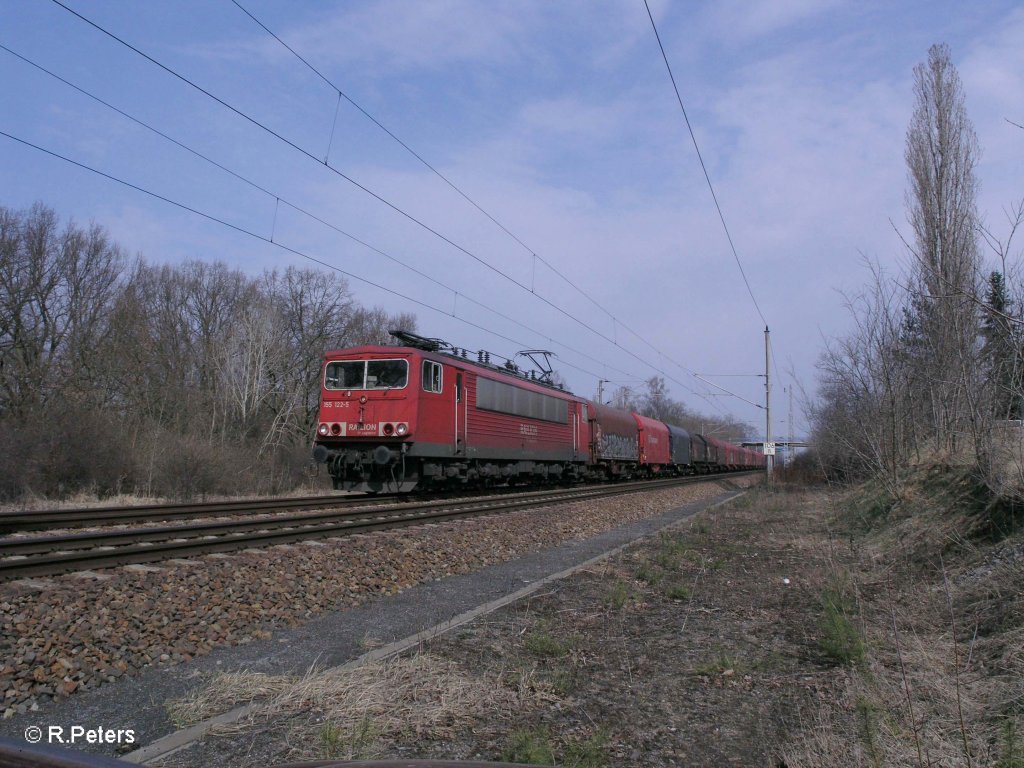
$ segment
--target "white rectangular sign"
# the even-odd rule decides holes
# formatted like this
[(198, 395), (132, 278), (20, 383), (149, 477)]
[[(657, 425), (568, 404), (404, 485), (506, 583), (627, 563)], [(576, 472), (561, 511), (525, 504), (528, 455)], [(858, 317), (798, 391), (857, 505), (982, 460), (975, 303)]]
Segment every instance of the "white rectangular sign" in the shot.
[(763, 447), (763, 454), (767, 456), (774, 456), (776, 453), (775, 447), (776, 449), (775, 443), (765, 443)]

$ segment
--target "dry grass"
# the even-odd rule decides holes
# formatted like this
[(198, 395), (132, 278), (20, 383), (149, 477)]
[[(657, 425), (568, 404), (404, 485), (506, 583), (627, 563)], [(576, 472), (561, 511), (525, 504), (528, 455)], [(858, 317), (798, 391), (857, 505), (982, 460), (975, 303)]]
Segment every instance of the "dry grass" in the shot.
[[(29, 512), (51, 510), (119, 506), (141, 506), (176, 503), (182, 500), (159, 496), (149, 496), (135, 493), (110, 495), (102, 495), (89, 491), (80, 491), (63, 499), (58, 499), (35, 495), (24, 495), (17, 500), (0, 503), (0, 513)], [(289, 497), (299, 495), (337, 495), (341, 493), (317, 484), (303, 484), (276, 495), (283, 497)], [(251, 498), (254, 494), (244, 495), (204, 494), (201, 499), (208, 502), (228, 502)], [(270, 498), (274, 494), (266, 494), (260, 497)]]
[(992, 443), (990, 447), (990, 470), (988, 479), (993, 489), (997, 494), (1010, 498), (1024, 498), (1024, 425), (1017, 421), (995, 422), (992, 432)]
[(243, 671), (220, 673), (213, 677), (207, 685), (185, 698), (171, 702), (168, 706), (168, 713), (174, 723), (179, 727), (185, 727), (226, 712), (237, 706), (268, 697), (280, 695), (290, 689), (296, 682), (295, 678), (284, 676), (273, 676), (261, 673)]
[(955, 765), (1024, 768), (1024, 561), (1021, 535), (994, 547), (978, 535), (977, 517), (954, 471), (946, 477), (933, 471), (922, 483), (907, 488), (896, 511), (874, 520), (868, 529), (846, 527), (850, 548), (842, 547), (842, 566), (858, 586), (860, 617), (867, 651), (863, 665), (848, 676), (836, 701), (821, 711), (784, 755), (785, 763), (792, 768), (815, 765), (910, 766)]
[(269, 676), (259, 673), (234, 673), (218, 675), (203, 689), (171, 705), (170, 710), (177, 723), (193, 723), (226, 711), (241, 704), (254, 702), (254, 709), (241, 721), (214, 727), (211, 735), (233, 735), (254, 730), (268, 722), (290, 721), (289, 743), (305, 745), (294, 754), (303, 757), (342, 757), (348, 759), (374, 757), (374, 744), (406, 734), (444, 738), (482, 718), (493, 719), (508, 718), (541, 703), (558, 700), (551, 688), (540, 683), (529, 671), (494, 676), (468, 674), (453, 662), (442, 660), (426, 652), (350, 667), (310, 673), (298, 678)]
[(30, 512), (57, 509), (70, 509), (113, 506), (134, 506), (170, 503), (169, 499), (158, 497), (151, 497), (133, 494), (120, 494), (109, 496), (101, 496), (93, 492), (82, 491), (63, 499), (56, 499), (33, 495), (24, 495), (16, 501), (10, 501), (0, 504), (0, 513), (11, 512)]

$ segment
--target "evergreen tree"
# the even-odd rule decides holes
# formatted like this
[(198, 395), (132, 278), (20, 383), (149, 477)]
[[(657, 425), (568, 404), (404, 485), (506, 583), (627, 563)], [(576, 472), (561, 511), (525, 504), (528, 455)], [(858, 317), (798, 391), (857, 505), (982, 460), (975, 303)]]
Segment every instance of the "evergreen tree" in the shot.
[(983, 353), (990, 385), (993, 392), (993, 416), (998, 419), (1018, 419), (1022, 418), (1021, 387), (1024, 382), (1024, 375), (1018, 335), (1012, 303), (1009, 298), (1004, 277), (999, 271), (993, 271), (989, 277), (982, 323)]

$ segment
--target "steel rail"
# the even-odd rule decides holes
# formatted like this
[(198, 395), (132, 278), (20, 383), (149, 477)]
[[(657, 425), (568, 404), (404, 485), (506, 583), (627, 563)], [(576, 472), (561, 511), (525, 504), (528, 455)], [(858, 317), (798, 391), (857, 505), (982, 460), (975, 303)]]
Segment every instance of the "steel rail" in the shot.
[[(142, 529), (104, 534), (84, 534), (6, 541), (0, 549), (0, 582), (26, 577), (50, 575), (78, 570), (155, 562), (167, 559), (401, 527), (514, 510), (591, 500), (727, 477), (736, 475), (705, 475), (658, 481), (648, 481), (601, 487), (530, 493), (496, 499), (430, 502), (418, 505), (362, 510), (331, 515), (323, 513), (190, 527), (178, 526), (162, 529)], [(92, 549), (69, 552), (61, 547), (72, 548), (87, 540)], [(95, 549), (108, 546), (110, 541), (121, 543), (120, 547)]]
[[(29, 512), (0, 512), (0, 536), (16, 532), (56, 530), (75, 528), (168, 521), (178, 519), (197, 519), (300, 509), (329, 509), (422, 501), (427, 494), (389, 493), (385, 494), (327, 495), (245, 499), (229, 501), (117, 506), (67, 509), (54, 509)], [(507, 494), (515, 491), (505, 487), (445, 493), (445, 498), (450, 499), (456, 496), (481, 496)]]
[[(378, 508), (391, 504), (397, 507), (430, 500), (451, 501), (457, 498), (514, 495), (524, 497), (529, 493), (550, 493), (553, 489), (534, 491), (516, 491), (507, 487), (451, 492), (442, 499), (433, 499), (425, 494), (396, 493), (392, 494), (362, 494), (351, 496), (315, 496), (268, 499), (264, 498), (226, 502), (210, 502), (183, 504), (87, 508), (70, 510), (51, 510), (38, 512), (0, 513), (0, 537), (15, 532), (40, 531), (133, 524), (180, 519), (198, 519), (280, 512), (298, 509)], [(4, 539), (0, 538), (0, 549), (5, 544)]]
[(10, 532), (158, 521), (186, 518), (211, 517), (232, 514), (244, 514), (267, 510), (281, 510), (301, 508), (329, 508), (386, 502), (394, 498), (400, 498), (399, 494), (358, 495), (356, 496), (334, 496), (324, 495), (277, 498), (260, 498), (219, 502), (112, 506), (106, 507), (44, 510), (33, 512), (0, 512), (0, 534)]
[(81, 533), (0, 539), (0, 558), (48, 552), (188, 538), (197, 538), (262, 530), (299, 527), (334, 521), (368, 519), (393, 516), (408, 513), (421, 513), (458, 504), (493, 505), (504, 499), (513, 499), (516, 503), (527, 504), (546, 497), (560, 498), (585, 498), (599, 491), (606, 486), (601, 486), (522, 493), (495, 498), (472, 499), (462, 502), (451, 499), (408, 504), (370, 506), (366, 504), (355, 510), (327, 511), (205, 523), (148, 528), (120, 529)]

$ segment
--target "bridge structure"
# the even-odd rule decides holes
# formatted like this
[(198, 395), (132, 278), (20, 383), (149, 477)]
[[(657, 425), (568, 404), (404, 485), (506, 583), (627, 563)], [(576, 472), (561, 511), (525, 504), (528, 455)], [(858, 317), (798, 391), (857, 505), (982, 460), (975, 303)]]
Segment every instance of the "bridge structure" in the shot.
[(809, 443), (805, 440), (797, 439), (785, 439), (772, 441), (767, 443), (763, 440), (753, 440), (740, 442), (742, 446), (748, 448), (752, 448), (770, 456), (775, 456), (782, 453), (782, 460), (784, 464), (788, 464), (795, 455), (797, 449), (804, 449), (809, 447)]

